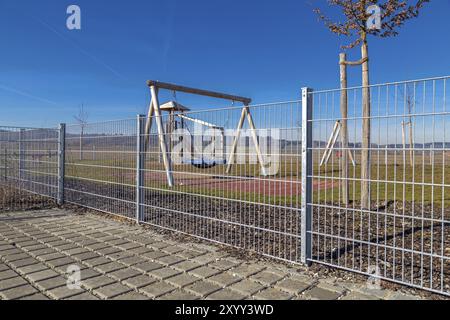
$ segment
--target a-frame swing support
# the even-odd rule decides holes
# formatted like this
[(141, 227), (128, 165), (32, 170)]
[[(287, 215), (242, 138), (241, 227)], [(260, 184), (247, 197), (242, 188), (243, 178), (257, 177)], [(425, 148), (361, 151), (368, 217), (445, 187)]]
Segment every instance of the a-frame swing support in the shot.
[(266, 177), (266, 173), (263, 159), (262, 154), (260, 150), (256, 129), (251, 113), (247, 105), (242, 110), (241, 116), (238, 125), (235, 138), (234, 138), (227, 166), (226, 172), (228, 175), (231, 171), (232, 166), (234, 162), (238, 143), (243, 126), (246, 118), (249, 124), (251, 134), (258, 160), (261, 166), (261, 174)]
[(258, 158), (261, 166), (262, 174), (265, 175), (265, 171), (264, 164), (257, 137), (255, 125), (248, 106), (251, 102), (250, 98), (243, 97), (205, 90), (151, 80), (147, 81), (151, 94), (151, 99), (147, 116), (144, 135), (145, 135), (145, 149), (149, 148), (149, 140), (153, 118), (155, 118), (157, 126), (159, 144), (162, 155), (168, 183), (171, 188), (174, 184), (172, 166), (172, 162), (166, 136), (164, 129), (159, 101), (158, 97), (160, 89), (169, 90), (175, 92), (181, 92), (198, 95), (238, 102), (242, 102), (244, 105), (236, 136), (234, 140), (226, 172), (228, 173), (234, 160), (238, 142), (245, 118), (247, 118), (251, 131), (252, 139), (254, 143)]
[[(339, 137), (342, 125), (340, 121), (336, 121), (336, 122), (331, 135), (329, 139), (324, 153), (319, 166), (322, 167), (323, 165), (328, 163), (333, 152), (335, 148), (338, 138)], [(348, 155), (354, 168), (356, 165), (353, 155), (350, 149), (349, 149), (342, 151), (344, 152), (348, 152)]]

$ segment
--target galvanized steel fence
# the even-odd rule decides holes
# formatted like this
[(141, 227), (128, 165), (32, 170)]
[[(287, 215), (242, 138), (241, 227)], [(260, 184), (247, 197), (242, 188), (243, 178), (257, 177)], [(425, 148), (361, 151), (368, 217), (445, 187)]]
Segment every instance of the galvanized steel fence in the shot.
[[(360, 87), (338, 90), (318, 91), (310, 93), (311, 105), (310, 123), (312, 139), (307, 148), (313, 159), (307, 175), (309, 179), (328, 188), (305, 188), (312, 192), (306, 204), (306, 211), (311, 220), (310, 228), (304, 234), (311, 250), (310, 261), (317, 262), (448, 295), (450, 294), (450, 158), (450, 110), (447, 99), (449, 95), (448, 77), (369, 86), (370, 102), (370, 144), (364, 145), (362, 140), (363, 116), (361, 105), (364, 88)], [(324, 156), (330, 148), (333, 129), (340, 128), (345, 121), (348, 127), (348, 142), (337, 139), (333, 154), (328, 160)], [(348, 116), (342, 116), (340, 99), (344, 93), (348, 96)], [(369, 156), (368, 177), (363, 177), (362, 154), (366, 151)], [(362, 201), (364, 183), (368, 188), (368, 204)], [(342, 167), (347, 157), (347, 168)], [(345, 192), (348, 196), (345, 202)]]
[[(290, 262), (319, 263), (444, 294), (450, 295), (450, 260), (449, 146), (448, 77), (369, 86), (371, 115), (369, 119), (362, 116), (362, 87), (321, 91), (303, 90), (300, 101), (250, 106), (247, 110), (237, 107), (162, 115), (163, 137), (154, 126), (148, 135), (144, 129), (148, 123), (146, 117), (99, 123), (62, 126), (58, 129), (25, 130), (0, 128), (0, 147), (6, 156), (0, 157), (0, 165), (7, 178), (2, 180), (2, 190), (20, 190), (113, 214), (147, 224), (247, 250)], [(370, 145), (364, 145), (362, 136), (363, 120), (370, 120)], [(368, 178), (362, 174), (363, 152), (369, 156)], [(343, 117), (341, 98), (344, 92), (347, 98), (348, 113)], [(169, 151), (170, 173), (161, 148), (163, 142)], [(369, 205), (361, 201), (365, 186), (369, 189)], [(246, 114), (249, 121), (240, 131), (236, 129)], [(11, 208), (3, 200), (2, 209)]]
[(59, 131), (55, 129), (4, 127), (0, 127), (0, 198), (0, 205), (1, 211), (11, 211), (25, 209), (41, 208), (44, 203), (47, 206), (52, 206), (58, 197), (58, 165), (59, 161), (58, 152), (58, 139)]
[[(300, 187), (301, 157), (300, 146), (301, 104), (297, 101), (291, 102), (250, 107), (259, 142), (259, 148), (265, 160), (264, 169), (259, 162), (251, 132), (245, 126), (241, 132), (233, 163), (227, 174), (230, 153), (226, 146), (231, 146), (235, 138), (236, 127), (242, 113), (242, 107), (184, 113), (175, 123), (168, 114), (161, 117), (166, 129), (165, 139), (171, 151), (173, 184), (170, 188), (163, 163), (156, 126), (146, 136), (144, 129), (146, 120), (143, 116), (133, 119), (83, 125), (68, 125), (66, 131), (66, 156), (65, 201), (132, 219), (136, 219), (140, 222), (196, 236), (200, 238), (256, 251), (263, 254), (289, 261), (299, 261), (300, 217)], [(204, 124), (215, 124), (218, 129), (216, 136), (208, 135), (206, 131), (211, 128)], [(275, 170), (271, 175), (261, 176), (261, 170)], [(185, 145), (177, 153), (177, 147), (184, 138)], [(215, 139), (214, 150), (206, 151)], [(168, 133), (170, 125), (180, 127)], [(195, 123), (186, 119), (195, 119)]]
[(65, 151), (66, 157), (65, 167), (66, 171), (64, 193), (66, 202), (130, 218), (135, 217), (136, 198), (135, 193), (136, 177), (136, 128), (137, 124), (135, 119), (127, 120), (112, 121), (94, 124), (70, 125), (66, 126), (66, 147)]

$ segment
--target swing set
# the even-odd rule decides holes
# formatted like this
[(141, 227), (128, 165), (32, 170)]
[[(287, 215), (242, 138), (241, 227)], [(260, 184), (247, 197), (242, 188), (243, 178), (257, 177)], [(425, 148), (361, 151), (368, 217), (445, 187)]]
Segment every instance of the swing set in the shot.
[[(149, 148), (150, 140), (149, 138), (154, 118), (157, 128), (159, 146), (167, 178), (168, 186), (173, 187), (174, 183), (171, 154), (172, 144), (167, 142), (167, 136), (176, 131), (180, 122), (180, 128), (187, 129), (185, 122), (187, 121), (220, 131), (221, 138), (223, 146), (223, 158), (222, 163), (218, 163), (217, 159), (205, 159), (202, 151), (200, 159), (193, 157), (195, 151), (191, 149), (191, 156), (189, 164), (200, 169), (206, 169), (214, 167), (219, 164), (227, 164), (226, 173), (230, 174), (235, 158), (238, 144), (243, 126), (246, 118), (249, 125), (251, 135), (261, 169), (261, 175), (266, 176), (263, 158), (260, 149), (255, 125), (248, 105), (252, 102), (250, 98), (243, 97), (205, 90), (151, 80), (146, 83), (150, 89), (151, 99), (146, 120), (145, 129), (145, 148)], [(173, 92), (175, 98), (177, 92), (180, 92), (197, 95), (227, 100), (234, 102), (241, 102), (243, 106), (228, 160), (225, 160), (225, 128), (187, 115), (189, 109), (175, 101), (170, 101), (162, 105), (159, 102), (159, 90), (168, 90)], [(162, 117), (162, 112), (168, 112), (168, 121), (165, 129)], [(203, 135), (202, 137), (202, 146), (203, 144)]]

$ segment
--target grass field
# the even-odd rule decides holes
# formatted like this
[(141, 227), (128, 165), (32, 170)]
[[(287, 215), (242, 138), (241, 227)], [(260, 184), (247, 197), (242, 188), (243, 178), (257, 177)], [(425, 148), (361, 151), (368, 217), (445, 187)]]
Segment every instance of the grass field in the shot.
[[(207, 169), (199, 169), (189, 165), (174, 165), (173, 169), (176, 186), (169, 190), (266, 203), (289, 205), (298, 205), (300, 201), (301, 160), (299, 156), (282, 156), (278, 172), (275, 176), (261, 177), (259, 164), (234, 164), (229, 175), (225, 173), (225, 166), (221, 165)], [(433, 204), (437, 207), (450, 206), (450, 164), (443, 158), (442, 153), (436, 153), (433, 166), (428, 153), (416, 154), (414, 167), (408, 162), (402, 164), (403, 152), (387, 156), (387, 163), (398, 163), (385, 165), (385, 156), (374, 153), (372, 157), (371, 180), (371, 200), (379, 205), (389, 201), (394, 201)], [(126, 184), (131, 186), (135, 184), (135, 157), (134, 153), (116, 154), (108, 152), (97, 156), (96, 160), (88, 159), (80, 161), (77, 153), (70, 157), (66, 166), (66, 174), (73, 178), (80, 178), (115, 184)], [(333, 158), (329, 164), (319, 167), (319, 154), (316, 152), (313, 172), (314, 202), (322, 202), (339, 203), (342, 180), (340, 176), (339, 159)], [(168, 189), (164, 167), (159, 161), (145, 161), (145, 186), (151, 188)], [(361, 181), (361, 166), (356, 164), (356, 167), (350, 166), (348, 179), (350, 200), (357, 203), (360, 199)], [(260, 185), (260, 189), (245, 187), (250, 183)], [(224, 183), (227, 181), (234, 181), (234, 183)], [(276, 192), (277, 188), (285, 190)]]
[[(226, 166), (222, 165), (207, 169), (199, 169), (187, 164), (173, 166), (175, 186), (168, 189), (164, 167), (154, 154), (150, 154), (145, 163), (144, 186), (150, 188), (173, 191), (254, 202), (290, 206), (299, 206), (301, 194), (301, 157), (294, 154), (283, 155), (280, 160), (279, 169), (276, 175), (264, 177), (260, 175), (261, 168), (258, 163), (248, 164), (234, 164), (229, 175), (225, 173)], [(450, 205), (450, 165), (447, 152), (436, 152), (433, 160), (428, 151), (414, 153), (414, 167), (409, 161), (409, 152), (387, 153), (375, 150), (372, 154), (371, 181), (370, 185), (372, 202), (377, 206), (391, 201), (398, 202), (408, 202), (427, 205), (432, 204), (436, 210)], [(79, 150), (68, 150), (66, 158), (66, 174), (69, 178), (88, 180), (106, 184), (110, 188), (121, 184), (135, 186), (136, 174), (135, 168), (136, 156), (132, 150), (108, 150), (98, 148), (96, 152), (84, 151), (83, 156), (84, 160), (79, 160)], [(339, 204), (343, 181), (340, 171), (339, 159), (335, 156), (331, 158), (330, 162), (322, 167), (318, 165), (321, 154), (315, 150), (313, 170), (313, 198), (315, 203), (330, 203)], [(349, 166), (348, 182), (351, 205), (357, 205), (361, 196), (361, 166), (356, 164), (356, 167)], [(33, 178), (43, 177), (50, 171), (48, 162), (56, 159), (45, 156), (26, 162)], [(17, 161), (13, 157), (6, 163), (9, 167), (17, 166)], [(0, 178), (5, 171), (5, 163), (0, 158)], [(356, 161), (359, 162), (359, 158), (356, 154)], [(13, 172), (18, 171), (10, 168)]]

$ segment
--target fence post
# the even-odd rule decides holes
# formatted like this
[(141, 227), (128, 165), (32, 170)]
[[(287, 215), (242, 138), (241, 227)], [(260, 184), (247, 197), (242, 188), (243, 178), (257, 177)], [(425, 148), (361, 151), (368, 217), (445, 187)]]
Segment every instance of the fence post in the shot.
[(58, 142), (58, 188), (57, 201), (58, 205), (64, 205), (64, 189), (65, 167), (65, 147), (66, 125), (62, 123), (59, 125)]
[(308, 265), (310, 264), (312, 256), (311, 228), (312, 224), (312, 211), (311, 207), (312, 197), (312, 159), (312, 114), (313, 102), (312, 89), (308, 88), (302, 88), (302, 181), (301, 212), (301, 262)]
[(137, 118), (136, 156), (136, 222), (139, 224), (142, 219), (143, 212), (141, 204), (143, 199), (144, 173), (145, 154), (144, 151), (144, 125), (145, 115), (138, 115)]
[(8, 158), (8, 151), (6, 147), (4, 150), (4, 181), (7, 181), (8, 173), (8, 162), (7, 164)]

